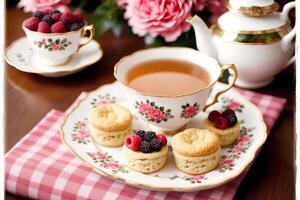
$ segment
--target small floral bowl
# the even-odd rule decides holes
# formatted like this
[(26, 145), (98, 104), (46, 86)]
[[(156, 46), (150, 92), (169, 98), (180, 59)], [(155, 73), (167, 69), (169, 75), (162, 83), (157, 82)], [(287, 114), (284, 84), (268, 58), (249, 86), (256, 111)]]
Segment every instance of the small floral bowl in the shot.
[[(233, 85), (237, 77), (237, 68), (233, 65), (225, 65), (221, 68), (215, 59), (205, 54), (190, 48), (176, 47), (161, 47), (150, 49), (142, 50), (125, 57), (116, 64), (114, 70), (114, 74), (117, 80), (122, 84), (124, 92), (134, 113), (141, 119), (151, 126), (152, 129), (156, 131), (162, 131), (166, 133), (173, 134), (184, 127), (189, 121), (201, 111), (212, 105), (218, 101), (217, 98), (223, 93), (229, 90)], [(130, 69), (140, 63), (153, 60), (158, 60), (161, 59), (172, 59), (190, 62), (197, 64), (207, 71), (210, 77), (210, 82), (207, 87), (202, 88), (195, 92), (173, 96), (160, 96), (153, 94), (148, 94), (132, 89), (127, 83), (127, 74)], [(211, 104), (206, 104), (212, 88), (223, 73), (228, 69), (233, 72), (233, 81), (224, 89), (216, 93)]]
[[(93, 25), (84, 26), (80, 29), (76, 31), (67, 32), (63, 33), (44, 33), (32, 31), (25, 27), (26, 20), (22, 23), (22, 27), (35, 53), (37, 53), (40, 57), (42, 62), (47, 65), (61, 65), (69, 61), (70, 57), (74, 54), (83, 46), (89, 43), (93, 39), (94, 35), (94, 30)], [(85, 36), (87, 32), (90, 32), (88, 39), (81, 43), (80, 42), (81, 38)]]

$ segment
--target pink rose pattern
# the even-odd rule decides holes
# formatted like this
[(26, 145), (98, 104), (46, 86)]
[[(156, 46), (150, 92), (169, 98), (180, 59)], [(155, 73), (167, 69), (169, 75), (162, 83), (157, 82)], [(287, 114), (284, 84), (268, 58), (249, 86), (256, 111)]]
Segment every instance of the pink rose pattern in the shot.
[(69, 5), (71, 1), (72, 0), (20, 0), (20, 1), (17, 6), (20, 8), (23, 8), (24, 12), (33, 12), (37, 10), (46, 9), (57, 9), (63, 12), (69, 10), (68, 4)]
[(85, 117), (84, 121), (78, 121), (78, 122), (74, 124), (72, 136), (72, 140), (79, 143), (80, 144), (85, 144), (85, 145), (91, 142), (89, 131), (87, 125), (87, 120)]
[(49, 38), (47, 39), (43, 39), (40, 41), (35, 41), (34, 44), (37, 45), (38, 48), (43, 48), (49, 51), (61, 51), (65, 50), (68, 46), (72, 44), (72, 43), (65, 38), (61, 40), (59, 39), (53, 39)]
[(95, 98), (93, 98), (91, 104), (93, 105), (93, 109), (94, 108), (100, 105), (112, 103), (116, 103), (116, 97), (112, 96), (111, 95), (107, 93), (108, 94), (103, 95), (99, 95)]
[(244, 105), (238, 102), (233, 100), (233, 99), (223, 97), (222, 99), (221, 97), (221, 100), (224, 105), (222, 107), (224, 110), (228, 108), (229, 108), (237, 112), (241, 113), (244, 108)]
[(197, 103), (192, 104), (194, 105), (190, 105), (189, 103), (185, 103), (187, 104), (181, 106), (182, 110), (181, 115), (180, 114), (181, 118), (191, 118), (195, 116), (200, 110), (200, 105)]
[(100, 167), (112, 170), (113, 173), (117, 173), (120, 172), (124, 173), (128, 173), (128, 170), (122, 165), (117, 161), (112, 158), (107, 152), (101, 153), (103, 152), (87, 152), (88, 156), (92, 158), (93, 162), (99, 164)]
[(148, 121), (153, 122), (159, 123), (163, 122), (167, 122), (169, 118), (174, 118), (174, 117), (171, 113), (171, 109), (165, 109), (165, 107), (161, 106), (160, 107), (155, 104), (155, 102), (150, 102), (149, 100), (145, 100), (147, 101), (145, 102), (140, 101), (139, 103), (137, 100), (134, 106), (142, 116), (144, 116)]
[(128, 23), (132, 28), (133, 33), (134, 33), (141, 37), (148, 35), (152, 37), (161, 36), (165, 39), (166, 42), (172, 42), (176, 40), (183, 32), (187, 32), (191, 26), (184, 20), (191, 15), (192, 1), (190, 0), (176, 0), (178, 1), (170, 0), (135, 0), (133, 1), (128, 1), (127, 4), (124, 17), (128, 19)]

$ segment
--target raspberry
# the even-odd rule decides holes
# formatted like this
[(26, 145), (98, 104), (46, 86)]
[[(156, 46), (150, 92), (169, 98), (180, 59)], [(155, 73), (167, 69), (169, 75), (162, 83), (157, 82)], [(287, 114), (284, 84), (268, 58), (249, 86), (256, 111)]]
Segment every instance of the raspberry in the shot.
[(42, 21), (44, 21), (48, 23), (50, 25), (54, 24), (54, 20), (52, 19), (51, 15), (45, 15), (42, 19)]
[(232, 114), (226, 117), (229, 127), (230, 127), (234, 126), (237, 122), (237, 118), (235, 114)]
[(74, 23), (69, 26), (69, 31), (76, 31), (80, 29), (81, 28), (79, 24), (78, 23)]
[(127, 136), (125, 139), (125, 145), (130, 149), (134, 151), (139, 151), (140, 149), (140, 147), (142, 140), (140, 136), (134, 134), (134, 135)]
[(221, 113), (219, 111), (215, 110), (214, 110), (210, 112), (208, 118), (209, 121), (214, 122), (217, 118), (221, 116)]
[(145, 134), (144, 138), (143, 139), (144, 141), (151, 142), (155, 137), (156, 139), (156, 135), (155, 132), (151, 131), (147, 131)]
[(153, 139), (150, 143), (150, 144), (152, 151), (156, 151), (156, 152), (161, 150), (162, 144), (160, 141), (161, 140), (159, 140), (155, 138), (156, 139)]
[(146, 153), (151, 153), (152, 151), (150, 143), (146, 141), (143, 141), (141, 144), (140, 148), (141, 152)]
[(51, 10), (50, 10), (48, 14), (50, 15), (57, 14), (61, 14), (61, 12), (59, 10), (55, 9)]
[(51, 29), (49, 24), (46, 22), (43, 21), (39, 23), (38, 26), (37, 32), (38, 31), (39, 32), (46, 33), (50, 33)]
[(61, 14), (59, 13), (53, 13), (55, 14), (51, 14), (53, 15), (51, 16), (54, 22), (55, 22), (59, 21)]
[(39, 19), (35, 17), (33, 17), (29, 18), (26, 22), (25, 27), (32, 31), (36, 31), (38, 27), (38, 25), (40, 21)]
[(140, 136), (142, 139), (143, 141), (144, 139), (144, 137), (146, 132), (144, 130), (140, 130), (135, 133), (135, 134)]
[(162, 146), (166, 145), (167, 143), (167, 139), (165, 135), (163, 134), (158, 134), (157, 137), (157, 139), (161, 142)]
[(75, 19), (72, 13), (68, 12), (66, 12), (62, 14), (60, 18), (61, 19), (67, 20), (68, 22), (73, 23), (75, 22)]
[(214, 123), (215, 123), (214, 126), (219, 129), (224, 129), (228, 128), (228, 122), (226, 118), (222, 116), (221, 116), (217, 118)]
[(75, 21), (83, 21), (83, 19), (80, 12), (79, 11), (75, 11), (74, 10), (73, 15), (75, 19)]
[(51, 32), (54, 33), (62, 33), (67, 32), (67, 28), (65, 26), (62, 22), (57, 22), (51, 26)]
[(40, 19), (40, 20), (44, 17), (44, 13), (41, 11), (35, 11), (32, 15), (32, 16)]
[(235, 115), (235, 112), (233, 110), (228, 108), (229, 109), (226, 109), (223, 113), (222, 111), (222, 116), (226, 117), (233, 114)]

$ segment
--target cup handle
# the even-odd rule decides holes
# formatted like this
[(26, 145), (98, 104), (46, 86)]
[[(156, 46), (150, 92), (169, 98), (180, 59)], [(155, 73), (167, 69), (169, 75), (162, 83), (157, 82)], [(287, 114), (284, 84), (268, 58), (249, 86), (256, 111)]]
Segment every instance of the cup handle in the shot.
[(79, 44), (77, 51), (78, 52), (80, 48), (87, 44), (93, 39), (95, 32), (93, 25), (87, 25), (89, 26), (84, 26), (81, 33), (81, 36), (84, 37), (88, 31), (90, 34), (88, 40), (86, 42)]
[(227, 69), (231, 69), (233, 72), (233, 80), (228, 85), (226, 88), (216, 93), (214, 97), (213, 96), (213, 101), (205, 106), (203, 109), (204, 113), (205, 112), (207, 108), (218, 102), (218, 98), (219, 96), (227, 91), (232, 88), (234, 84), (237, 79), (238, 72), (236, 66), (233, 64), (228, 64), (230, 65), (226, 65), (222, 66), (221, 70), (221, 74), (220, 74), (219, 78), (222, 77), (222, 76)]

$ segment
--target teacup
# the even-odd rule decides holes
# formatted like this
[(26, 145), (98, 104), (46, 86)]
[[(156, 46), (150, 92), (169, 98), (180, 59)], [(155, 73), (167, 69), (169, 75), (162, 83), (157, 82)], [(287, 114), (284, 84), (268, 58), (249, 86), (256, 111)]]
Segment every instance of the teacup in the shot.
[[(162, 47), (138, 51), (130, 55), (123, 58), (115, 65), (114, 72), (116, 79), (120, 82), (122, 86), (131, 108), (130, 108), (138, 118), (149, 124), (152, 129), (156, 131), (161, 131), (167, 133), (175, 133), (179, 130), (183, 129), (192, 118), (194, 116), (201, 111), (205, 111), (210, 106), (214, 104), (218, 101), (218, 97), (223, 93), (229, 90), (233, 85), (237, 78), (237, 68), (232, 64), (221, 67), (215, 59), (205, 54), (193, 49), (181, 47)], [(160, 60), (163, 59), (174, 59), (194, 63), (208, 72), (210, 79), (208, 86), (192, 93), (173, 96), (162, 96), (146, 94), (135, 90), (128, 85), (126, 81), (128, 71), (138, 64), (153, 60)], [(207, 104), (208, 99), (212, 88), (227, 69), (234, 75), (231, 81), (226, 87), (226, 88), (216, 93), (211, 103)], [(189, 118), (182, 114), (190, 111), (196, 112)]]
[[(80, 29), (76, 31), (72, 31), (63, 33), (44, 33), (32, 31), (25, 27), (26, 21), (23, 21), (22, 27), (29, 41), (31, 46), (36, 54), (40, 56), (42, 62), (47, 65), (61, 65), (68, 62), (71, 56), (77, 52), (81, 47), (89, 43), (93, 39), (94, 35), (94, 30), (93, 25), (84, 26)], [(90, 32), (88, 39), (87, 39), (81, 43), (81, 38), (86, 35), (87, 32)]]

